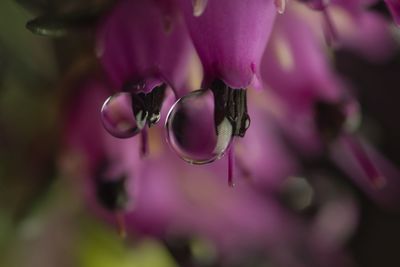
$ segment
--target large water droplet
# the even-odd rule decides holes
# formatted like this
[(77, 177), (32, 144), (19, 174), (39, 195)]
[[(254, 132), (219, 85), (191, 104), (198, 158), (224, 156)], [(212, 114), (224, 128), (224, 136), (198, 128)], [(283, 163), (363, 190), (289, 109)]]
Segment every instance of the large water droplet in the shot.
[(133, 108), (133, 103), (134, 101), (136, 106), (141, 100), (133, 94), (126, 92), (119, 92), (108, 98), (103, 105), (101, 110), (101, 114), (102, 122), (104, 127), (109, 133), (115, 137), (120, 138), (128, 138), (138, 134), (145, 125), (147, 116), (146, 110), (136, 109), (139, 111), (134, 115)]
[(205, 10), (207, 6), (208, 0), (192, 0), (193, 10), (193, 15), (196, 17), (198, 17), (202, 15)]
[(171, 147), (181, 158), (190, 163), (195, 164), (204, 164), (212, 162), (222, 157), (229, 146), (233, 138), (232, 133), (232, 125), (226, 117), (215, 127), (214, 110), (214, 96), (211, 90), (197, 90), (178, 100), (171, 109), (168, 115), (166, 123), (167, 139)]

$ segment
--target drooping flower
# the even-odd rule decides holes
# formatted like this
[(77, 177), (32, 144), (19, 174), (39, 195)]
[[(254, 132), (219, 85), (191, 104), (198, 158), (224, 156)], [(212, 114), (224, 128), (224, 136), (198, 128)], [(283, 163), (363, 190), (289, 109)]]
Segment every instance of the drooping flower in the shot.
[(185, 0), (181, 1), (183, 11), (188, 28), (204, 69), (204, 77), (203, 88), (209, 88), (215, 79), (222, 80), (228, 87), (238, 89), (247, 88), (257, 77), (261, 57), (264, 50), (275, 19), (276, 9), (273, 1), (268, 0), (266, 1), (259, 0), (249, 1), (231, 1), (227, 0), (217, 1), (213, 0), (205, 1), (193, 1), (194, 2), (207, 2), (204, 7), (202, 12), (196, 12), (192, 5), (192, 1)]
[(171, 87), (175, 92), (181, 90), (186, 78), (186, 71), (190, 49), (190, 42), (181, 18), (173, 1), (146, 1), (122, 0), (117, 3), (98, 25), (97, 42), (97, 54), (113, 89), (117, 94), (107, 100), (104, 105), (102, 111), (104, 126), (112, 134), (117, 137), (124, 138), (133, 136), (142, 130), (146, 124), (150, 126), (158, 122), (161, 108), (167, 86)]
[[(155, 236), (166, 243), (175, 238), (204, 238), (216, 247), (220, 257), (225, 260), (241, 258), (245, 266), (254, 255), (277, 266), (352, 266), (342, 248), (353, 232), (358, 220), (358, 205), (349, 192), (331, 192), (334, 181), (325, 183), (318, 175), (315, 180), (323, 185), (314, 191), (308, 184), (308, 176), (313, 176), (315, 170), (306, 164), (313, 160), (330, 158), (368, 194), (378, 202), (388, 206), (398, 201), (399, 191), (398, 171), (355, 132), (360, 111), (356, 99), (348, 90), (348, 85), (333, 71), (321, 31), (321, 15), (295, 2), (254, 0), (250, 1), (207, 0), (180, 1), (186, 23), (204, 69), (203, 89), (195, 91), (177, 101), (169, 113), (166, 128), (169, 145), (189, 163), (202, 164), (219, 159), (230, 148), (228, 157), (230, 184), (235, 174), (239, 186), (233, 191), (222, 182), (225, 175), (224, 161), (201, 167), (185, 164), (173, 155), (162, 137), (163, 131), (159, 124), (149, 130), (148, 141), (151, 153), (147, 158), (140, 158), (136, 151), (141, 145), (141, 139), (122, 140), (111, 137), (96, 119), (99, 106), (109, 94), (108, 83), (97, 78), (90, 78), (79, 86), (79, 93), (73, 97), (75, 105), (71, 107), (66, 136), (68, 146), (81, 161), (80, 176), (84, 182), (84, 193), (91, 212), (124, 230), (129, 239), (137, 234)], [(121, 116), (121, 129), (129, 129), (127, 137), (140, 132), (144, 126), (165, 118), (173, 97), (163, 94), (168, 84), (181, 97), (188, 88), (183, 82), (187, 76), (184, 67), (188, 39), (179, 19), (179, 10), (169, 1), (121, 0), (101, 24), (98, 35), (100, 59), (113, 90), (120, 92), (108, 100), (110, 115)], [(379, 57), (386, 53), (387, 41), (386, 23), (380, 19), (372, 19), (364, 8), (372, 1), (332, 1), (328, 6), (322, 1), (304, 1), (325, 12), (322, 21), (332, 32), (327, 32), (348, 47), (359, 50), (364, 54)], [(300, 208), (290, 207), (280, 189), (294, 180), (307, 187), (305, 206), (312, 206), (311, 215)], [(246, 87), (261, 87), (265, 85), (265, 90), (248, 94), (251, 105), (247, 106)], [(339, 17), (353, 26), (348, 32), (339, 22)], [(261, 57), (273, 26), (273, 32), (261, 63)], [(275, 11), (274, 3), (278, 5), (278, 18), (274, 24)], [(242, 136), (246, 137), (235, 143), (231, 140), (235, 136)], [(296, 198), (291, 202), (301, 206), (303, 201)], [(136, 129), (129, 122), (134, 114)], [(314, 199), (322, 198), (321, 204), (314, 204)], [(191, 266), (184, 259), (181, 266)], [(251, 114), (252, 127), (248, 129)], [(263, 83), (256, 82), (261, 76)], [(299, 178), (292, 175), (307, 175)]]
[[(201, 61), (204, 75), (202, 85), (202, 90), (194, 92), (180, 99), (173, 107), (167, 121), (169, 143), (181, 158), (191, 163), (202, 164), (211, 162), (222, 157), (229, 147), (229, 165), (228, 169), (229, 183), (233, 185), (232, 178), (234, 153), (231, 144), (234, 136), (243, 137), (250, 124), (250, 118), (247, 112), (246, 88), (258, 83), (260, 61), (271, 31), (277, 11), (273, 1), (263, 1), (259, 0), (249, 1), (232, 1), (224, 0), (196, 1), (182, 0), (180, 3), (191, 38)], [(196, 117), (201, 116), (209, 122), (204, 128), (207, 133), (201, 139), (209, 139), (206, 151), (201, 153), (192, 144), (197, 143), (199, 139), (190, 134), (193, 130), (190, 125), (197, 124), (201, 127), (205, 122)], [(182, 136), (186, 136), (185, 141), (178, 141)], [(173, 126), (180, 125), (179, 129)]]

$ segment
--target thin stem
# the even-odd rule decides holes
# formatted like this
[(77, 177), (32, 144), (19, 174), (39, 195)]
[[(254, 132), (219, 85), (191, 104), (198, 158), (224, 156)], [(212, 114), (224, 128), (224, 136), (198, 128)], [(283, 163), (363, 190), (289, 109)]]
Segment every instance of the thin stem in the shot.
[(116, 212), (116, 215), (115, 213), (118, 228), (118, 232), (121, 238), (125, 239), (127, 235), (126, 229), (126, 225), (125, 218), (123, 212)]
[(230, 187), (234, 187), (235, 185), (233, 180), (235, 164), (234, 146), (234, 144), (233, 143), (229, 149), (228, 154), (228, 184)]
[(377, 188), (381, 188), (386, 184), (386, 180), (377, 168), (376, 166), (369, 156), (364, 147), (362, 143), (357, 138), (353, 138), (349, 140), (348, 139), (347, 143), (353, 155), (369, 179), (372, 184)]

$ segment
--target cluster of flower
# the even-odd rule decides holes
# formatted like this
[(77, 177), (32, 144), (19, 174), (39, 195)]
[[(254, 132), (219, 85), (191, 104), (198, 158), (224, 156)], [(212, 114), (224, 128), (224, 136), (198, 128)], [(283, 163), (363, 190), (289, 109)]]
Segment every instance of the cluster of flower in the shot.
[[(388, 21), (368, 7), (379, 1), (369, 0), (158, 0), (120, 0), (106, 13), (97, 26), (96, 53), (106, 77), (89, 76), (81, 84), (69, 114), (66, 136), (66, 143), (70, 151), (80, 162), (79, 175), (85, 182), (84, 193), (91, 208), (101, 217), (113, 224), (120, 225), (129, 237), (135, 233), (151, 234), (165, 239), (169, 236), (187, 237), (200, 236), (212, 242), (224, 259), (239, 257), (235, 252), (268, 255), (268, 261), (281, 266), (337, 266), (351, 264), (341, 248), (357, 223), (357, 204), (347, 191), (321, 197), (318, 212), (306, 220), (293, 211), (311, 206), (313, 192), (307, 180), (298, 176), (312, 173), (312, 162), (322, 158), (340, 169), (371, 198), (385, 206), (395, 206), (400, 192), (400, 172), (359, 135), (360, 113), (359, 105), (346, 82), (332, 69), (329, 51), (342, 46), (372, 60), (386, 59), (395, 48)], [(302, 196), (289, 204), (282, 200), (282, 187), (288, 185), (302, 188)], [(400, 1), (385, 0), (396, 22), (400, 21)], [(200, 76), (202, 80), (200, 89), (194, 88)], [(226, 185), (226, 175), (231, 186), (238, 185), (233, 189)], [(157, 122), (165, 120), (165, 127)], [(223, 157), (225, 153), (229, 171)]]

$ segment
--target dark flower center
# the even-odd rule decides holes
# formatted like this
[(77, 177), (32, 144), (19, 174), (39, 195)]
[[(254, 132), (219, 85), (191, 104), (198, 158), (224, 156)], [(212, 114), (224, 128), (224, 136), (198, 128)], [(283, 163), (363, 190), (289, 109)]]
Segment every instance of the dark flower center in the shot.
[(228, 86), (220, 80), (216, 80), (211, 84), (211, 89), (214, 95), (214, 104), (215, 108), (214, 113), (215, 128), (218, 129), (218, 124), (219, 126), (226, 117), (233, 127), (232, 132), (232, 136), (237, 136), (244, 137), (245, 134), (250, 125), (250, 118), (247, 112), (247, 98), (246, 89), (233, 89)]
[(120, 175), (116, 178), (110, 179), (110, 177), (106, 177), (106, 173), (105, 170), (106, 166), (102, 163), (101, 166), (98, 170), (96, 176), (96, 194), (99, 201), (105, 208), (111, 211), (120, 211), (125, 210), (129, 201), (129, 197), (125, 187), (126, 175)]
[(345, 122), (346, 121), (346, 117), (342, 109), (343, 109), (342, 105), (338, 103), (331, 103), (323, 101), (318, 101), (315, 105), (315, 122), (318, 130), (323, 140), (329, 143), (333, 141), (338, 137), (342, 130)]
[(160, 114), (163, 102), (165, 97), (166, 85), (164, 83), (159, 86), (155, 87), (151, 92), (147, 93), (139, 92), (141, 93), (132, 93), (131, 99), (133, 114), (134, 112), (135, 117), (144, 123), (147, 122), (148, 126), (150, 127), (156, 124), (160, 119)]

